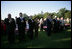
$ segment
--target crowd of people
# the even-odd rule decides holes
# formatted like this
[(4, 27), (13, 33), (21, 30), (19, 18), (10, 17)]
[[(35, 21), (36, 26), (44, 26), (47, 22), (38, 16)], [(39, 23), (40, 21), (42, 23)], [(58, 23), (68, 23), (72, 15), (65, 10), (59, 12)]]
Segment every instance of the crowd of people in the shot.
[(21, 17), (16, 18), (18, 17), (14, 17), (17, 19), (12, 18), (10, 13), (9, 15), (8, 13), (8, 18), (5, 18), (5, 19), (1, 21), (1, 28), (2, 30), (1, 35), (3, 36), (5, 33), (8, 37), (8, 42), (10, 43), (14, 43), (15, 41), (15, 35), (18, 34), (19, 38), (18, 36), (19, 42), (25, 41), (26, 39), (26, 35), (27, 35), (29, 39), (33, 40), (34, 38), (34, 34), (36, 39), (37, 37), (38, 39), (38, 31), (40, 28), (40, 31), (46, 31), (46, 34), (49, 36), (51, 36), (51, 31), (54, 31), (54, 33), (61, 31), (65, 29), (65, 21), (63, 17), (59, 18), (55, 16), (54, 20), (53, 18), (52, 20), (51, 16), (48, 16), (48, 17), (44, 19), (43, 17), (40, 19), (36, 18), (32, 19), (32, 16), (29, 16), (27, 20), (26, 18), (22, 16), (22, 13), (19, 13), (19, 16)]

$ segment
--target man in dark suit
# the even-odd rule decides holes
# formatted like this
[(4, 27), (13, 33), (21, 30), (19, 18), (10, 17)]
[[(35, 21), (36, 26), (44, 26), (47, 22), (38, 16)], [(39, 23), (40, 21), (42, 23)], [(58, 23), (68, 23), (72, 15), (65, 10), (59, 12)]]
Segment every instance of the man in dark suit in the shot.
[(6, 19), (4, 20), (6, 25), (6, 29), (8, 34), (8, 42), (10, 43), (14, 43), (15, 39), (15, 31), (14, 33), (16, 25), (15, 26), (15, 21), (12, 17), (11, 19), (11, 14), (8, 14), (8, 18), (4, 18)]
[[(29, 18), (28, 22), (29, 24), (29, 29), (28, 34), (30, 39), (33, 39), (33, 27), (34, 29), (33, 25), (34, 27), (32, 18)], [(31, 17), (31, 16), (30, 15), (30, 17)]]
[(60, 23), (61, 23), (58, 17), (57, 20), (57, 31), (60, 32)]
[(47, 35), (50, 36), (51, 34), (52, 23), (51, 22), (52, 20), (50, 16), (48, 16), (47, 20), (46, 18), (47, 24)]
[(18, 18), (17, 19), (16, 23), (18, 24), (18, 28), (19, 34), (19, 41), (25, 41), (25, 30), (26, 24), (25, 20), (22, 16), (22, 13), (19, 13), (20, 17)]
[(35, 33), (35, 37), (38, 38), (38, 31), (39, 25), (38, 18), (35, 18), (34, 21), (34, 27)]
[(56, 33), (58, 28), (57, 17), (55, 15), (55, 18), (53, 20), (54, 24), (53, 25), (53, 29), (54, 33)]

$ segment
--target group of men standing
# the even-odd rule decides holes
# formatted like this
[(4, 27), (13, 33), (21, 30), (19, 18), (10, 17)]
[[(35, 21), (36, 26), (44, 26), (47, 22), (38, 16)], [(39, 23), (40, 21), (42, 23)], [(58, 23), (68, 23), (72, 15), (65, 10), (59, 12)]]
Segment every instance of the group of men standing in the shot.
[[(18, 31), (19, 34), (18, 35), (19, 42), (25, 41), (26, 39), (26, 33), (28, 37), (32, 40), (34, 36), (34, 34), (37, 39), (38, 37), (38, 32), (39, 26), (40, 26), (41, 31), (42, 30), (45, 30), (48, 36), (52, 35), (51, 34), (52, 29), (54, 32), (60, 31), (58, 30), (63, 29), (64, 25), (64, 21), (62, 21), (63, 19), (64, 18), (60, 18), (62, 19), (60, 22), (59, 19), (56, 17), (55, 19), (51, 19), (51, 16), (49, 16), (45, 19), (41, 19), (43, 20), (41, 24), (38, 18), (32, 19), (32, 17), (30, 17), (27, 19), (25, 19), (22, 15), (22, 13), (19, 13), (19, 16), (21, 17), (17, 18), (16, 17), (16, 22), (12, 17), (11, 19), (11, 14), (8, 14), (8, 18), (5, 18), (4, 23), (5, 21), (6, 27), (6, 32), (8, 35), (8, 39), (9, 43), (14, 43), (15, 41), (15, 31), (17, 26), (18, 28), (17, 27)], [(61, 27), (61, 28), (60, 29), (60, 27)], [(40, 25), (39, 25), (39, 24), (40, 24)]]
[[(19, 38), (18, 36), (19, 42), (25, 41), (25, 37), (26, 39), (25, 34), (25, 33), (27, 29), (27, 34), (30, 39), (33, 39), (33, 33), (35, 32), (35, 37), (38, 37), (38, 25), (37, 18), (34, 19), (34, 20), (30, 18), (27, 20), (22, 16), (22, 13), (19, 13), (19, 16), (21, 17), (17, 18), (16, 17), (16, 22), (12, 17), (11, 19), (11, 14), (8, 14), (8, 18), (5, 18), (4, 23), (5, 21), (6, 27), (6, 31), (8, 32), (6, 32), (8, 35), (8, 42), (10, 43), (14, 43), (15, 41), (15, 34), (16, 24), (18, 26), (18, 30), (19, 34), (18, 33)], [(33, 31), (34, 29), (35, 31)]]
[(51, 34), (51, 32), (55, 32), (53, 33), (59, 32), (65, 29), (65, 22), (63, 17), (62, 17), (59, 19), (56, 15), (53, 20), (50, 15), (49, 17), (48, 15), (48, 17), (44, 19), (43, 18), (39, 19), (42, 21), (40, 21), (41, 23), (40, 27), (43, 32), (44, 29), (49, 37)]

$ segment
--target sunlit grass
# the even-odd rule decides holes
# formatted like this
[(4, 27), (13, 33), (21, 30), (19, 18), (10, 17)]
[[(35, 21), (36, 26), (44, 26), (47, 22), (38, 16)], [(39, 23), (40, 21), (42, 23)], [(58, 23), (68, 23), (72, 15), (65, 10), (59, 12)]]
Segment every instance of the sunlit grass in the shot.
[(64, 38), (64, 39), (52, 40), (55, 41), (64, 41), (71, 40), (71, 38)]
[(69, 31), (71, 31), (71, 29), (66, 30)]

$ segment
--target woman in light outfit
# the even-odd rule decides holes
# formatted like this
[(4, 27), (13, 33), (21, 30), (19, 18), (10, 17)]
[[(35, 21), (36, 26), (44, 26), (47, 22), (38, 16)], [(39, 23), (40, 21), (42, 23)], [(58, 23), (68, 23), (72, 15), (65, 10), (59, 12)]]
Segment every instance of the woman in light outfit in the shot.
[(29, 29), (29, 24), (27, 19), (26, 22), (26, 35)]

